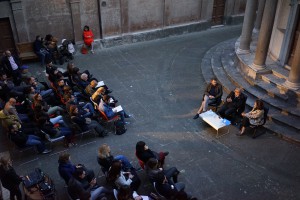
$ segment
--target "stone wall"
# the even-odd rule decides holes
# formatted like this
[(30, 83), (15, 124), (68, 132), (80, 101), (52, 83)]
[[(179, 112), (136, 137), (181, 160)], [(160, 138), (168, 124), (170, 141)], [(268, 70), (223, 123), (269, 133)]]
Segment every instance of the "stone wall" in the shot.
[[(105, 39), (113, 37), (122, 37), (140, 32), (170, 29), (179, 30), (178, 34), (183, 32), (196, 31), (210, 27), (213, 7), (213, 0), (190, 0), (186, 1), (174, 0), (39, 0), (8, 0), (0, 3), (0, 17), (10, 17), (16, 42), (20, 42), (33, 41), (37, 35), (45, 36), (47, 34), (52, 34), (60, 39), (65, 38), (75, 38), (76, 41), (82, 41), (82, 29), (84, 25), (88, 25), (93, 31), (96, 39)], [(246, 0), (226, 0), (225, 19), (241, 13), (241, 9)], [(175, 27), (189, 26), (190, 24), (192, 28), (183, 29)], [(166, 36), (167, 32), (156, 36)]]

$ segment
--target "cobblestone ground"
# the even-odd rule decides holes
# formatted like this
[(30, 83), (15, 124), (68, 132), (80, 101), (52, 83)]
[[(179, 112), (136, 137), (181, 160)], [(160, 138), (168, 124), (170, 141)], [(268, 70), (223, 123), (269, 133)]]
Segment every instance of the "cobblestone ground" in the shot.
[[(228, 26), (196, 33), (106, 49), (99, 49), (93, 54), (83, 55), (77, 54), (73, 63), (82, 69), (89, 69), (95, 76), (104, 81), (113, 90), (113, 94), (128, 113), (133, 114), (133, 118), (128, 120), (132, 123), (127, 126), (128, 130), (123, 136), (117, 136), (112, 134), (104, 138), (96, 138), (86, 135), (77, 147), (66, 149), (60, 144), (55, 145), (53, 153), (48, 155), (37, 155), (31, 152), (22, 153), (12, 152), (16, 170), (20, 174), (25, 174), (36, 167), (40, 167), (53, 178), (56, 184), (58, 199), (67, 199), (63, 181), (59, 177), (57, 170), (58, 153), (62, 151), (68, 151), (72, 156), (73, 163), (83, 163), (89, 168), (94, 169), (95, 173), (99, 173), (99, 167), (96, 161), (97, 149), (101, 144), (106, 143), (110, 145), (114, 155), (121, 154), (126, 155), (137, 167), (137, 161), (134, 154), (136, 142), (140, 140), (146, 141), (150, 148), (157, 151), (169, 151), (170, 153), (166, 160), (166, 166), (174, 166), (183, 171), (178, 179), (186, 184), (186, 190), (200, 199), (218, 200), (247, 199), (300, 199), (299, 160), (299, 147), (281, 140), (269, 133), (265, 134), (254, 140), (249, 136), (236, 137), (237, 127), (230, 127), (230, 134), (219, 139), (215, 139), (216, 131), (200, 120), (192, 119), (199, 105), (205, 86), (200, 66), (201, 60), (206, 51), (219, 42), (233, 38), (238, 37), (241, 31), (241, 26)], [(139, 190), (139, 194), (148, 194), (152, 189), (145, 176), (144, 172), (140, 170), (139, 174), (142, 180), (142, 185)], [(42, 70), (37, 63), (31, 63), (31, 71), (41, 79), (45, 76)], [(1, 151), (7, 150), (8, 146), (7, 139), (1, 134)], [(104, 177), (98, 177), (99, 184), (105, 184)], [(60, 67), (65, 68), (66, 64)]]

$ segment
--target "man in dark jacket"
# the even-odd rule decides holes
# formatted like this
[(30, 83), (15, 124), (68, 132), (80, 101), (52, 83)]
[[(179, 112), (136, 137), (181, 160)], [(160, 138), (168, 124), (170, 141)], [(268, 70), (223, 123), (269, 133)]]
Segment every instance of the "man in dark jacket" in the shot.
[(217, 113), (218, 114), (223, 118), (229, 119), (228, 118), (233, 114), (239, 114), (244, 111), (245, 107), (246, 99), (245, 95), (243, 94), (240, 88), (237, 88), (233, 91), (227, 96), (226, 101), (222, 107), (221, 107)]
[(48, 51), (43, 43), (43, 39), (42, 37), (38, 35), (37, 37), (36, 35), (36, 39), (34, 43), (34, 50), (35, 52), (39, 57), (40, 58), (42, 67), (44, 66), (45, 62), (45, 60), (50, 59), (51, 59), (51, 55), (49, 51)]
[(38, 136), (32, 135), (27, 135), (22, 132), (18, 127), (16, 124), (13, 124), (9, 126), (9, 136), (12, 141), (19, 147), (34, 146), (36, 146), (39, 153), (41, 153), (46, 154), (51, 152), (51, 150), (47, 150), (45, 147), (45, 145)]
[(89, 199), (94, 200), (95, 200), (102, 197), (107, 193), (112, 193), (107, 188), (97, 186), (96, 179), (92, 179), (92, 181), (88, 182), (86, 178), (86, 173), (83, 167), (76, 167), (75, 171), (73, 175), (70, 179), (68, 185), (68, 192), (72, 199), (89, 200)]
[(20, 85), (22, 79), (20, 71), (20, 62), (18, 56), (14, 55), (13, 56), (9, 50), (7, 50), (5, 51), (5, 55), (2, 59), (3, 69), (8, 76), (13, 78), (13, 80), (16, 85)]
[(209, 105), (212, 104), (218, 104), (218, 106), (221, 102), (221, 98), (223, 94), (222, 87), (222, 85), (217, 82), (216, 78), (212, 78), (210, 82), (207, 86), (204, 93), (203, 100), (199, 109), (193, 119), (195, 119), (199, 118), (199, 114), (203, 112), (207, 111)]

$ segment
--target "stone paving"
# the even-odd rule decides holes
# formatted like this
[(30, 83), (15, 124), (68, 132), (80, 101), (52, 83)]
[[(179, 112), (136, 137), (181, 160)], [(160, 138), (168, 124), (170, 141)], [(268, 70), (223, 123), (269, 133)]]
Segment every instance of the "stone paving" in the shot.
[[(300, 199), (299, 146), (283, 141), (269, 133), (265, 134), (254, 140), (249, 136), (238, 137), (234, 134), (238, 131), (236, 127), (230, 125), (230, 134), (220, 138), (216, 138), (216, 131), (200, 119), (196, 120), (192, 119), (199, 105), (205, 86), (200, 67), (201, 61), (206, 51), (219, 42), (238, 37), (241, 31), (241, 26), (227, 26), (220, 28), (190, 34), (106, 49), (97, 49), (95, 54), (81, 55), (76, 55), (74, 63), (82, 69), (89, 69), (95, 76), (104, 81), (113, 90), (113, 94), (126, 111), (134, 116), (130, 121), (126, 134), (119, 136), (111, 134), (104, 138), (96, 138), (87, 135), (77, 147), (66, 149), (60, 144), (55, 145), (53, 153), (49, 155), (38, 155), (28, 152), (23, 155), (13, 155), (16, 171), (20, 174), (24, 174), (39, 166), (55, 180), (59, 200), (67, 199), (64, 184), (57, 171), (57, 160), (59, 151), (67, 151), (71, 154), (73, 163), (83, 163), (89, 168), (94, 169), (95, 173), (99, 173), (99, 167), (96, 161), (97, 149), (101, 144), (106, 143), (110, 145), (114, 155), (121, 154), (126, 155), (137, 167), (137, 161), (134, 154), (136, 141), (142, 140), (146, 142), (151, 149), (158, 151), (169, 151), (170, 153), (166, 160), (166, 166), (175, 166), (183, 172), (178, 179), (186, 184), (186, 191), (191, 193), (199, 199), (222, 200), (242, 199), (246, 200), (269, 199)], [(143, 184), (138, 192), (142, 194), (148, 194), (151, 190), (151, 186), (146, 179), (144, 172), (139, 172)], [(42, 69), (36, 63), (31, 64), (34, 73), (39, 73), (39, 77), (43, 77)], [(7, 150), (7, 139), (1, 134), (1, 151)], [(102, 185), (105, 179), (99, 176), (98, 181)]]

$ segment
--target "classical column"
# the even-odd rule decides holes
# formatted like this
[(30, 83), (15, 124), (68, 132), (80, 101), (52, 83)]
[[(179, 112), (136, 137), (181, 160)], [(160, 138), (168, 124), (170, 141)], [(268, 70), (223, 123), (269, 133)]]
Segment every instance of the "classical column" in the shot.
[(259, 34), (257, 46), (254, 60), (253, 64), (251, 66), (255, 71), (264, 70), (265, 68), (265, 63), (267, 56), (270, 41), (274, 22), (274, 20), (276, 12), (277, 2), (279, 0), (266, 0), (261, 26)]
[(18, 39), (18, 42), (27, 42), (30, 40), (28, 36), (29, 36), (27, 30), (27, 26), (24, 15), (23, 11), (22, 0), (10, 0), (12, 11), (16, 27)]
[(237, 53), (240, 54), (250, 53), (250, 45), (252, 36), (252, 32), (254, 25), (256, 13), (257, 5), (257, 0), (247, 0), (246, 8), (243, 25), (242, 32), (240, 39), (240, 45), (238, 49), (237, 48)]
[(70, 0), (71, 13), (73, 29), (73, 35), (76, 42), (78, 41), (82, 41), (82, 38), (83, 28), (81, 24), (81, 20), (80, 5), (80, 0)]
[(296, 48), (293, 59), (291, 66), (291, 70), (290, 70), (288, 79), (285, 83), (286, 86), (291, 89), (295, 90), (300, 89), (300, 39), (298, 39), (297, 43)]
[(265, 4), (265, 0), (259, 0), (259, 3), (257, 12), (256, 19), (254, 27), (254, 30), (253, 31), (257, 33), (258, 31), (259, 33), (259, 28), (260, 30), (263, 14)]

